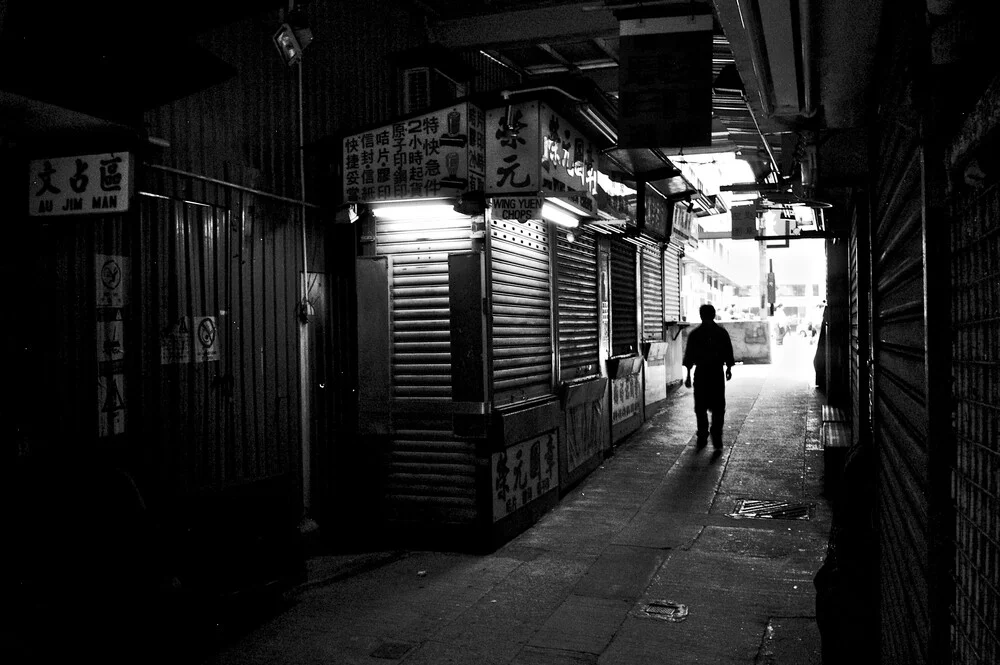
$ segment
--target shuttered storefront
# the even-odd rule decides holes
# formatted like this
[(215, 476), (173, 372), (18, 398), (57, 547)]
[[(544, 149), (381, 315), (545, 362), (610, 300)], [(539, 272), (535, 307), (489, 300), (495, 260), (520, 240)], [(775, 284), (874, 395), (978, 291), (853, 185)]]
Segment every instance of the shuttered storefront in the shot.
[(575, 234), (574, 242), (569, 242), (563, 234), (559, 234), (557, 249), (558, 316), (560, 380), (564, 381), (599, 374), (598, 339), (598, 275), (596, 238), (593, 231), (582, 229)]
[(618, 237), (613, 237), (611, 241), (611, 296), (612, 334), (612, 355), (619, 355), (636, 352), (638, 339), (636, 279), (636, 249), (634, 245)]
[(1000, 188), (994, 183), (978, 192), (970, 192), (960, 203), (951, 232), (953, 291), (953, 366), (957, 455), (953, 475), (955, 508), (956, 512), (954, 574), (956, 584), (953, 639), (954, 663), (1000, 663), (1000, 635), (997, 631), (998, 562), (1000, 558), (1000, 498), (1000, 457), (997, 452), (1000, 435), (1000, 407), (996, 401), (1000, 383), (1000, 360), (997, 353), (1000, 337)]
[(867, 207), (859, 201), (852, 217), (848, 246), (850, 354), (849, 361), (853, 436), (852, 441), (859, 442), (867, 437), (870, 413), (868, 364), (869, 350), (868, 325), (869, 279), (869, 261), (867, 235), (868, 230)]
[(664, 316), (664, 321), (681, 321), (681, 288), (680, 259), (681, 247), (676, 242), (672, 241), (665, 245), (663, 254)]
[(388, 257), (391, 334), (391, 367), (393, 423), (386, 462), (385, 497), (389, 517), (402, 520), (439, 520), (449, 522), (465, 522), (475, 518), (475, 444), (454, 438), (448, 406), (451, 400), (451, 369), (448, 258), (449, 252), (469, 252), (471, 248), (469, 219), (436, 221), (379, 221), (377, 229), (377, 253)]
[(495, 218), (491, 223), (490, 241), (491, 281), (493, 313), (492, 337), (493, 347), (493, 404), (500, 406), (551, 393), (553, 389), (553, 357), (551, 313), (552, 303), (548, 232), (545, 223), (529, 220), (523, 223)]
[(879, 570), (882, 622), (882, 654), (887, 662), (928, 663), (933, 615), (942, 611), (930, 602), (929, 582), (930, 562), (928, 414), (925, 389), (925, 338), (924, 301), (922, 149), (916, 133), (920, 123), (911, 117), (895, 122), (885, 121), (879, 143), (880, 173), (874, 204), (872, 244), (875, 409), (874, 436), (878, 451), (877, 516), (881, 545)]
[(641, 249), (642, 312), (642, 339), (658, 341), (663, 339), (664, 301), (663, 278), (663, 254), (660, 246), (643, 245)]

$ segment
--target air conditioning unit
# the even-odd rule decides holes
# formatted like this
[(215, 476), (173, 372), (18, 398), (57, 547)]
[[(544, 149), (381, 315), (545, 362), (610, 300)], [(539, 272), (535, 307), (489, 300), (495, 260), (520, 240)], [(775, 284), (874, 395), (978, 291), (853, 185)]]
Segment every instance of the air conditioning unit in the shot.
[(444, 106), (449, 102), (465, 96), (466, 92), (466, 86), (444, 74), (438, 69), (431, 67), (415, 67), (402, 70), (402, 86), (403, 92), (400, 113), (405, 115), (422, 111), (434, 107)]

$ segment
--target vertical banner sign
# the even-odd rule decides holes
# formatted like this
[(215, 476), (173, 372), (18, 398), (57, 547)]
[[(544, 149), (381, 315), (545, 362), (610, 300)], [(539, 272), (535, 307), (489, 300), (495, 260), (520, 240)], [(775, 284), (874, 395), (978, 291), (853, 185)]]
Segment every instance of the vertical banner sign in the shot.
[(495, 522), (508, 515), (558, 486), (557, 434), (553, 431), (519, 443), (491, 456), (491, 469), (493, 504), (493, 521)]
[(619, 146), (625, 148), (678, 147), (709, 146), (711, 142), (712, 31), (714, 18), (707, 14), (620, 20), (619, 48)]
[(29, 164), (29, 195), (28, 211), (30, 216), (51, 216), (117, 212), (128, 211), (131, 194), (131, 155), (127, 153), (110, 153), (32, 160)]
[(94, 266), (96, 291), (95, 296), (96, 309), (95, 348), (98, 371), (97, 382), (98, 436), (105, 437), (121, 434), (125, 431), (126, 408), (124, 322), (123, 309), (128, 303), (129, 260), (126, 256), (94, 254)]
[(755, 205), (747, 205), (735, 206), (731, 208), (732, 226), (732, 239), (755, 239), (757, 235), (757, 218)]
[(466, 102), (376, 129), (345, 137), (343, 146), (344, 200), (348, 202), (361, 202), (457, 196), (466, 191), (482, 191), (485, 163), (484, 112), (478, 108)]

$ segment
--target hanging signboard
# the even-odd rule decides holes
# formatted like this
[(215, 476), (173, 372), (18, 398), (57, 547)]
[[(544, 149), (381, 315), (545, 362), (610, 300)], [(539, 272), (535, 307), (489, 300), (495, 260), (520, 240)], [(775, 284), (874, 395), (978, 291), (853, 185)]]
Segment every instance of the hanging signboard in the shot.
[(121, 152), (31, 160), (29, 166), (29, 196), (28, 211), (30, 216), (52, 216), (118, 212), (128, 211), (131, 196), (130, 153)]
[(682, 242), (687, 242), (696, 246), (698, 239), (698, 235), (696, 218), (693, 212), (689, 210), (687, 203), (680, 201), (675, 201), (672, 205), (672, 234)]
[(343, 193), (345, 202), (361, 202), (457, 196), (466, 191), (482, 191), (485, 161), (485, 142), (483, 132), (484, 115), (482, 110), (470, 103), (461, 103), (413, 118), (345, 137), (343, 143)]
[(487, 136), (485, 193), (490, 196), (545, 193), (557, 195), (581, 209), (584, 214), (597, 215), (597, 150), (589, 139), (544, 103), (532, 101), (491, 110), (486, 112), (486, 132)]
[(711, 14), (621, 20), (619, 43), (619, 91), (618, 146), (625, 148), (675, 147), (707, 146), (711, 144), (713, 19)]
[(667, 201), (649, 186), (645, 185), (645, 232), (661, 241), (668, 241), (671, 231), (668, 224), (668, 208)]
[(755, 205), (747, 205), (735, 206), (730, 209), (732, 221), (732, 230), (731, 235), (732, 239), (755, 239), (758, 233), (757, 226), (757, 217)]

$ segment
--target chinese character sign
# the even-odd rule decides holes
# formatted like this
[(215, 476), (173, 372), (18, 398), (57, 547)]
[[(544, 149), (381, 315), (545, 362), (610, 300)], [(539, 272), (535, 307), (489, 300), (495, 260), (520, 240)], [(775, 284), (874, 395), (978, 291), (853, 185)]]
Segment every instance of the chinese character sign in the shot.
[(569, 201), (596, 215), (596, 199), (598, 191), (598, 152), (590, 140), (543, 103), (540, 107), (540, 131), (542, 138), (542, 156), (541, 160), (542, 178), (542, 190), (553, 192), (580, 192), (578, 196), (569, 197)]
[(131, 193), (130, 164), (130, 153), (105, 153), (101, 154), (32, 160), (29, 165), (29, 216), (48, 216), (116, 212), (128, 211)]
[(667, 236), (667, 220), (668, 208), (666, 200), (646, 184), (645, 189), (645, 226), (647, 233), (661, 240), (670, 240)]
[(487, 138), (486, 161), (486, 183), (485, 191), (487, 195), (527, 193), (538, 193), (542, 188), (540, 182), (540, 171), (539, 102), (531, 102), (489, 110), (486, 114), (486, 134)]
[(497, 521), (550, 491), (558, 487), (558, 435), (553, 431), (519, 443), (491, 456), (491, 489), (493, 500), (493, 520)]
[(482, 189), (485, 145), (483, 134), (484, 113), (470, 104), (460, 104), (345, 138), (343, 148), (344, 202), (369, 202), (386, 200), (456, 196), (464, 192)]

